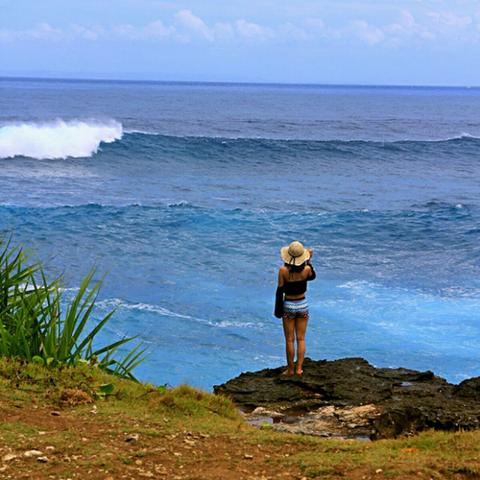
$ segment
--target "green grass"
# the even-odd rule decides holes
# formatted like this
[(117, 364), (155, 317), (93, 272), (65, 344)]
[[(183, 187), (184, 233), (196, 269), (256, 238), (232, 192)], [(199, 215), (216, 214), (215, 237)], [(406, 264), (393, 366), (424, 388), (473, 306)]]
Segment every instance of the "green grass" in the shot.
[(382, 475), (394, 478), (398, 476), (411, 475), (415, 477), (419, 471), (427, 472), (433, 478), (448, 478), (457, 473), (469, 474), (474, 478), (480, 478), (480, 432), (465, 432), (457, 433), (429, 431), (408, 439), (385, 440), (368, 443), (353, 441), (330, 441), (318, 443), (315, 456), (309, 451), (290, 456), (288, 462), (301, 465), (302, 470), (307, 477), (324, 476), (330, 476), (353, 471), (357, 469), (368, 470), (372, 472), (381, 471)]
[[(136, 415), (143, 414), (148, 417), (156, 417), (162, 413), (169, 414), (168, 422), (175, 417), (200, 419), (206, 417), (217, 416), (232, 421), (241, 421), (241, 416), (231, 401), (224, 397), (215, 395), (184, 385), (168, 390), (158, 389), (150, 384), (144, 384), (126, 379), (118, 378), (98, 368), (83, 364), (77, 365), (64, 365), (57, 368), (52, 368), (18, 359), (0, 358), (0, 400), (3, 392), (10, 400), (14, 397), (18, 401), (30, 402), (33, 398), (40, 403), (47, 401), (54, 406), (58, 404), (63, 391), (71, 389), (79, 389), (90, 395), (99, 408), (99, 414), (111, 415), (115, 418), (116, 413), (134, 411)], [(105, 396), (100, 394), (102, 385), (111, 385), (111, 394)]]

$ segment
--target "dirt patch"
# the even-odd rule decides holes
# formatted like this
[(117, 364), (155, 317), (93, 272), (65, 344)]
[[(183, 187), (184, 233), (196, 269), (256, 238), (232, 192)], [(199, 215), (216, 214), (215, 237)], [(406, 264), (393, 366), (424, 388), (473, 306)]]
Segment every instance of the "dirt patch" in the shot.
[[(73, 411), (67, 410), (56, 411), (49, 408), (14, 408), (2, 408), (0, 420), (4, 425), (12, 425), (8, 432), (18, 438), (15, 444), (9, 446), (2, 442), (0, 451), (0, 475), (1, 479), (27, 479), (31, 480), (50, 479), (83, 478), (109, 480), (119, 479), (163, 478), (176, 480), (185, 479), (274, 479), (278, 478), (299, 479), (304, 478), (297, 466), (286, 467), (279, 461), (292, 454), (299, 448), (288, 444), (281, 447), (270, 445), (253, 445), (228, 435), (212, 435), (183, 431), (179, 433), (163, 433), (161, 425), (146, 423), (140, 425), (133, 420), (122, 418), (121, 422), (112, 422), (91, 412), (85, 412), (80, 415)], [(24, 452), (38, 450), (39, 455), (26, 457)]]
[(93, 403), (93, 398), (86, 392), (80, 389), (72, 388), (66, 388), (61, 391), (59, 400), (62, 405), (71, 407), (80, 405)]

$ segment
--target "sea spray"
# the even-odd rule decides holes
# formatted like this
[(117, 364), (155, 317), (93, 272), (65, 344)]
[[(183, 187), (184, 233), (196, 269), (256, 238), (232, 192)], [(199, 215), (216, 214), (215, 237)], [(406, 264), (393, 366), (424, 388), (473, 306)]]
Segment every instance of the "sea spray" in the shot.
[(0, 127), (0, 158), (10, 158), (18, 156), (23, 156), (38, 159), (64, 159), (68, 157), (87, 157), (97, 152), (101, 142), (111, 143), (122, 138), (123, 129), (121, 124), (113, 120), (104, 123), (93, 121), (82, 121), (78, 120), (70, 121), (57, 120), (49, 123), (20, 123), (8, 124)]

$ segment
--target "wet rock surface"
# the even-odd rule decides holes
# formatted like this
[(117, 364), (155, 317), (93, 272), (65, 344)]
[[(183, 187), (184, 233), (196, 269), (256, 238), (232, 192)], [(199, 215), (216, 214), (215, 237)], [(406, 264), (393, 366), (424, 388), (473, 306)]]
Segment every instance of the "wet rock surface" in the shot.
[(215, 393), (225, 395), (232, 399), (246, 415), (248, 421), (278, 430), (324, 436), (370, 439), (388, 438), (411, 434), (427, 429), (447, 430), (472, 429), (480, 428), (480, 377), (467, 380), (458, 385), (454, 385), (428, 371), (422, 372), (401, 368), (375, 368), (362, 358), (349, 358), (332, 361), (305, 359), (303, 376), (283, 376), (284, 367), (244, 373), (224, 384), (215, 386)]

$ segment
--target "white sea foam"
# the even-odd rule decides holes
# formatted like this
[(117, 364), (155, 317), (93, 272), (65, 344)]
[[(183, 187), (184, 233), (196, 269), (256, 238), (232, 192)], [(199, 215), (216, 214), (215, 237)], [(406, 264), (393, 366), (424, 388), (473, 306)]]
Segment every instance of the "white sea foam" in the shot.
[(121, 308), (129, 310), (134, 310), (145, 311), (159, 314), (163, 316), (175, 317), (187, 319), (192, 319), (193, 317), (186, 315), (181, 314), (171, 311), (166, 308), (162, 307), (158, 305), (153, 305), (145, 303), (129, 303), (121, 300), (121, 299), (114, 298), (112, 299), (108, 299), (98, 302), (98, 306), (106, 308)]
[(480, 139), (480, 137), (475, 135), (473, 135), (467, 132), (462, 132), (458, 135), (455, 135), (451, 137), (442, 138), (431, 140), (428, 141), (435, 142), (439, 142), (455, 140), (471, 139), (476, 140)]
[(116, 298), (112, 298), (97, 302), (97, 306), (101, 308), (112, 309), (122, 309), (135, 311), (148, 312), (168, 317), (180, 318), (208, 325), (212, 327), (221, 328), (227, 328), (232, 327), (243, 328), (258, 327), (258, 324), (251, 322), (231, 321), (226, 320), (218, 322), (214, 322), (209, 320), (178, 313), (168, 309), (159, 305), (154, 305), (146, 303), (132, 303)]
[(17, 156), (24, 156), (39, 159), (64, 159), (68, 157), (87, 157), (97, 152), (101, 142), (110, 143), (122, 138), (123, 129), (121, 124), (113, 120), (105, 122), (73, 120), (69, 121), (57, 120), (49, 123), (16, 123), (0, 126), (0, 158), (11, 158)]

